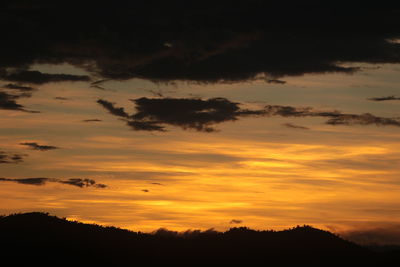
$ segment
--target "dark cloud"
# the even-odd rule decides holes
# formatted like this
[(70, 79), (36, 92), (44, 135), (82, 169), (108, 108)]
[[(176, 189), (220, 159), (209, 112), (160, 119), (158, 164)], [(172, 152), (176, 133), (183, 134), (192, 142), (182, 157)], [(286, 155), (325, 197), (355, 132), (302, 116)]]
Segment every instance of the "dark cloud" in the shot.
[(134, 121), (147, 122), (161, 124), (167, 124), (181, 127), (184, 129), (193, 129), (199, 131), (210, 132), (215, 130), (212, 126), (218, 123), (237, 120), (239, 116), (254, 115), (260, 111), (243, 110), (239, 107), (239, 103), (232, 102), (224, 98), (212, 98), (205, 100), (193, 98), (148, 98), (144, 97), (132, 100), (135, 104), (137, 112), (131, 116)]
[(40, 186), (44, 185), (49, 182), (59, 183), (64, 184), (70, 185), (82, 188), (89, 187), (104, 188), (108, 186), (104, 184), (99, 184), (95, 181), (91, 179), (83, 178), (85, 179), (79, 178), (60, 179), (56, 178), (43, 178), (39, 177), (41, 178), (0, 178), (0, 181), (16, 182), (17, 183), (23, 184)]
[(59, 100), (64, 100), (62, 101), (71, 100), (69, 98), (63, 97), (54, 97), (54, 99)]
[(230, 224), (240, 224), (244, 221), (240, 220), (232, 219), (230, 222)]
[(148, 189), (142, 189), (141, 191), (145, 192), (146, 193), (150, 192), (149, 191)]
[(24, 91), (27, 92), (34, 91), (35, 89), (35, 88), (28, 86), (26, 86), (15, 84), (10, 83), (5, 85), (4, 84), (3, 88), (14, 90)]
[[(253, 110), (240, 108), (240, 103), (232, 102), (224, 98), (212, 98), (204, 100), (199, 98), (149, 98), (144, 97), (130, 100), (135, 104), (136, 113), (130, 115), (121, 107), (115, 107), (115, 104), (105, 100), (100, 99), (96, 101), (112, 114), (122, 118), (133, 130), (152, 131), (166, 131), (165, 125), (177, 126), (187, 130), (191, 129), (202, 132), (212, 132), (216, 130), (214, 126), (219, 123), (238, 120), (240, 118), (248, 116), (271, 116), (294, 117), (319, 117), (328, 118), (325, 124), (336, 125), (366, 125), (389, 126), (400, 126), (400, 120), (397, 118), (388, 118), (375, 116), (369, 113), (359, 114), (351, 114), (343, 113), (337, 110), (325, 111), (317, 110), (311, 107), (299, 107), (276, 105), (268, 105), (261, 109)], [(292, 128), (303, 129), (309, 129), (306, 127), (297, 125), (287, 122), (284, 126)]]
[(105, 91), (116, 91), (114, 90), (105, 88), (102, 84), (110, 80), (108, 79), (101, 79), (103, 80), (98, 80), (91, 83), (90, 86), (92, 88), (94, 88)]
[(160, 126), (158, 121), (143, 121), (133, 120), (129, 120), (128, 122), (127, 120), (127, 125), (130, 126), (133, 130), (142, 131), (158, 131), (162, 132), (166, 131), (164, 126)]
[(87, 187), (91, 187), (104, 188), (107, 186), (103, 184), (97, 184), (95, 180), (84, 178), (86, 179), (76, 178), (71, 178), (67, 180), (57, 180), (58, 183), (61, 183), (76, 186), (82, 188)]
[(304, 126), (297, 125), (292, 123), (286, 123), (282, 124), (282, 125), (289, 128), (298, 129), (309, 130), (309, 128)]
[[(17, 84), (10, 83), (0, 87), (0, 109), (13, 110), (23, 111), (33, 113), (39, 113), (36, 111), (32, 111), (25, 109), (25, 107), (16, 101), (20, 98), (27, 97), (31, 97), (32, 96), (32, 92), (36, 90), (35, 88), (28, 86)], [(0, 71), (0, 80), (1, 78), (1, 69)]]
[(400, 120), (396, 118), (388, 118), (378, 117), (368, 113), (358, 115), (356, 114), (341, 114), (337, 116), (335, 116), (329, 119), (326, 123), (332, 125), (366, 125), (389, 126), (400, 126)]
[(82, 122), (100, 122), (103, 120), (97, 119), (85, 119), (87, 120), (82, 120)]
[(123, 108), (116, 108), (113, 103), (101, 99), (97, 101), (100, 104), (112, 114), (121, 117), (125, 118), (128, 126), (135, 130), (156, 131), (165, 131), (164, 125), (171, 125), (180, 127), (184, 129), (192, 129), (197, 131), (208, 132), (215, 131), (214, 125), (220, 123), (228, 121), (234, 121), (243, 116), (255, 116), (264, 114), (264, 110), (255, 110), (241, 109), (238, 103), (232, 102), (224, 98), (212, 98), (205, 100), (197, 98), (149, 98), (144, 97), (131, 100), (135, 105), (137, 113), (131, 115), (127, 114)]
[(40, 186), (38, 185), (43, 185), (47, 182), (52, 181), (54, 180), (50, 178), (22, 178), (18, 179), (6, 178), (0, 178), (0, 181), (9, 181), (18, 183), (22, 184), (35, 185)]
[(265, 105), (266, 114), (272, 116), (277, 116), (277, 115), (285, 117), (296, 117), (313, 116), (317, 116), (313, 111), (313, 107), (294, 107), (290, 106), (274, 105), (267, 105), (266, 107)]
[[(5, 1), (1, 8), (1, 25), (7, 25), (2, 32), (2, 41), (0, 72), (3, 79), (36, 83), (64, 80), (88, 80), (84, 77), (43, 74), (25, 70), (35, 63), (48, 63), (52, 64), (67, 63), (83, 68), (102, 80), (107, 79), (123, 80), (133, 78), (141, 78), (158, 81), (186, 80), (200, 82), (233, 82), (256, 79), (262, 75), (273, 81), (282, 76), (332, 72), (352, 73), (359, 68), (343, 67), (342, 62), (400, 63), (400, 45), (392, 40), (400, 37), (399, 4), (393, 1), (389, 4), (379, 3), (347, 3), (306, 0), (302, 1), (260, 1), (256, 0), (242, 1), (194, 1), (183, 5), (181, 1), (173, 0), (165, 2), (149, 0), (149, 1), (99, 4), (80, 3), (79, 7), (72, 5), (67, 1), (39, 1), (34, 9), (23, 0)], [(16, 70), (14, 74), (9, 73), (9, 69)], [(69, 18), (74, 13), (74, 20)]]
[(23, 106), (17, 103), (16, 100), (19, 97), (14, 95), (13, 95), (3, 92), (0, 91), (0, 109), (13, 110), (26, 111)]
[(34, 71), (22, 70), (17, 72), (5, 73), (0, 76), (1, 79), (16, 82), (20, 82), (36, 84), (40, 85), (51, 82), (75, 81), (89, 81), (91, 77), (84, 75), (59, 74), (53, 74), (43, 73), (39, 71)]
[(19, 144), (22, 145), (30, 147), (32, 149), (36, 150), (45, 151), (59, 149), (59, 147), (47, 145), (39, 145), (38, 143), (34, 142), (24, 142)]
[(34, 111), (25, 109), (25, 107), (17, 102), (18, 99), (22, 97), (29, 97), (31, 96), (31, 92), (17, 89), (21, 92), (19, 94), (15, 94), (4, 91), (0, 91), (0, 109), (9, 110), (13, 110), (26, 112), (33, 113), (39, 113), (39, 111)]
[(92, 85), (89, 87), (94, 88), (106, 91), (107, 90), (109, 90), (99, 85)]
[(153, 182), (149, 184), (160, 185), (160, 186), (165, 185), (157, 182)]
[(96, 101), (101, 105), (113, 115), (125, 118), (129, 118), (129, 114), (125, 112), (124, 108), (118, 108), (113, 105), (115, 104), (106, 100), (100, 99)]
[(347, 114), (336, 110), (330, 111), (318, 111), (311, 107), (298, 107), (275, 105), (268, 105), (265, 107), (266, 115), (271, 116), (296, 117), (325, 117), (329, 118), (326, 122), (326, 124), (335, 125), (366, 125), (389, 126), (400, 126), (400, 120), (397, 118), (388, 118), (375, 116), (369, 113), (359, 114)]
[(6, 152), (4, 151), (0, 151), (0, 164), (14, 163), (14, 164), (23, 162), (23, 158), (27, 155), (22, 154), (18, 154)]
[(386, 96), (388, 97), (378, 97), (368, 98), (368, 100), (375, 101), (379, 102), (380, 101), (397, 100), (400, 100), (400, 97), (390, 96)]

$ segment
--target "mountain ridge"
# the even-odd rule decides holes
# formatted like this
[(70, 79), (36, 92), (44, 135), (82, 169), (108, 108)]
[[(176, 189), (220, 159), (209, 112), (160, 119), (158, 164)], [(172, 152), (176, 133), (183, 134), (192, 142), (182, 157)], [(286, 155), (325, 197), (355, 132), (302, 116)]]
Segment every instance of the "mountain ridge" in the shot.
[(223, 232), (218, 232), (213, 230), (177, 232), (161, 229), (151, 233), (136, 232), (111, 226), (103, 226), (71, 221), (44, 213), (34, 212), (4, 216), (0, 217), (0, 231), (1, 243), (0, 250), (3, 258), (9, 258), (19, 263), (35, 263), (40, 262), (41, 266), (49, 266), (55, 263), (66, 263), (107, 264), (113, 266), (126, 266), (140, 264), (170, 264), (181, 266), (225, 264), (277, 264), (281, 265), (302, 264), (314, 265), (353, 264), (388, 266), (395, 263), (399, 263), (399, 253), (379, 253), (341, 238), (335, 234), (309, 226), (299, 226), (289, 229), (280, 231), (268, 230), (253, 230), (246, 227), (235, 227)]

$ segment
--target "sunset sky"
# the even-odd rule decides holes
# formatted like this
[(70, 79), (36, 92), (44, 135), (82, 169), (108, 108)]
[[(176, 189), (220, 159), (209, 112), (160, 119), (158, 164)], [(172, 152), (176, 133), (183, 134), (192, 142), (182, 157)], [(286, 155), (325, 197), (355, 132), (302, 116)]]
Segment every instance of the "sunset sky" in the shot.
[[(316, 1), (304, 1), (283, 14), (261, 15), (262, 1), (251, 1), (247, 4), (225, 7), (223, 1), (214, 8), (189, 6), (181, 12), (162, 14), (163, 7), (149, 13), (141, 13), (150, 6), (115, 6), (107, 12), (101, 5), (91, 13), (91, 21), (107, 15), (101, 22), (83, 22), (92, 6), (83, 6), (78, 12), (67, 4), (58, 6), (44, 0), (33, 6), (23, 1), (11, 1), (0, 8), (3, 19), (10, 27), (6, 32), (0, 57), (0, 214), (33, 211), (42, 211), (70, 219), (149, 232), (162, 227), (175, 230), (215, 228), (222, 231), (238, 225), (258, 229), (280, 229), (306, 224), (336, 232), (376, 229), (393, 229), (400, 225), (400, 46), (399, 7), (323, 7)], [(65, 21), (69, 8), (75, 12), (73, 21)], [(167, 11), (176, 10), (172, 4)]]

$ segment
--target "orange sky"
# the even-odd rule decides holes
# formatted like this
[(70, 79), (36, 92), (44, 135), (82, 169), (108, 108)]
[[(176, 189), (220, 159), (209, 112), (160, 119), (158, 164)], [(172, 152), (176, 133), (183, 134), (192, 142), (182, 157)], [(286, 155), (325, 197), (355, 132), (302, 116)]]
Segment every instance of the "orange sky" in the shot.
[[(145, 96), (153, 97), (149, 90), (160, 92), (169, 97), (225, 97), (230, 100), (242, 103), (247, 107), (256, 108), (268, 104), (277, 105), (310, 106), (325, 110), (338, 110), (350, 113), (371, 113), (378, 116), (400, 117), (399, 108), (400, 102), (371, 102), (367, 98), (396, 94), (400, 80), (398, 75), (400, 68), (396, 65), (383, 65), (381, 69), (365, 69), (353, 75), (339, 74), (314, 75), (286, 78), (287, 84), (268, 84), (263, 81), (235, 84), (156, 84), (137, 79), (124, 82), (107, 82), (103, 85), (111, 91), (103, 91), (88, 87), (90, 83), (50, 83), (42, 86), (31, 98), (21, 99), (21, 103), (33, 110), (41, 110), (38, 114), (0, 109), (0, 134), (1, 150), (27, 155), (20, 164), (1, 164), (1, 177), (13, 178), (44, 177), (66, 178), (81, 177), (93, 179), (108, 186), (107, 188), (80, 188), (52, 182), (42, 186), (18, 184), (14, 182), (0, 182), (0, 214), (30, 211), (46, 211), (56, 215), (85, 222), (92, 222), (143, 231), (151, 231), (161, 227), (176, 230), (216, 228), (220, 230), (239, 225), (230, 223), (232, 219), (242, 221), (241, 225), (259, 229), (280, 229), (302, 224), (309, 224), (319, 228), (342, 230), (380, 225), (400, 223), (400, 182), (399, 151), (400, 145), (399, 128), (392, 126), (335, 126), (324, 124), (324, 118), (265, 117), (241, 119), (216, 125), (218, 132), (206, 133), (169, 126), (167, 132), (139, 132), (130, 130), (122, 121), (108, 113), (95, 102), (99, 98), (106, 98), (133, 113), (134, 107), (129, 99)], [(81, 73), (72, 67), (43, 65), (35, 67), (46, 72)], [(61, 147), (50, 151), (28, 150), (21, 142), (34, 142)], [(284, 127), (283, 123), (291, 123), (309, 128), (299, 129)], [(102, 122), (83, 123), (82, 120), (97, 118)], [(65, 97), (70, 100), (57, 100), (53, 97)]]

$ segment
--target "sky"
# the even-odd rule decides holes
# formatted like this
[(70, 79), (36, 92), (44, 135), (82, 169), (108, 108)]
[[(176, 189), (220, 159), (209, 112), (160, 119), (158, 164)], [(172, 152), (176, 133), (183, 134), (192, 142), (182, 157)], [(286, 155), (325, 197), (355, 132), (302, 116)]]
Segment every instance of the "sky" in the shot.
[[(400, 243), (400, 233), (396, 230), (400, 223), (400, 152), (400, 94), (397, 89), (400, 79), (399, 6), (337, 5), (326, 6), (317, 1), (300, 1), (287, 7), (285, 3), (254, 1), (227, 6), (227, 2), (182, 5), (178, 0), (154, 8), (151, 3), (102, 6), (74, 6), (69, 3), (6, 1), (0, 12), (8, 26), (0, 51), (0, 214), (34, 211), (42, 211), (73, 220), (149, 232), (163, 227), (171, 230), (210, 229), (225, 230), (239, 225), (257, 229), (282, 229), (305, 224), (339, 233), (362, 242)], [(264, 12), (285, 8), (284, 12)]]

